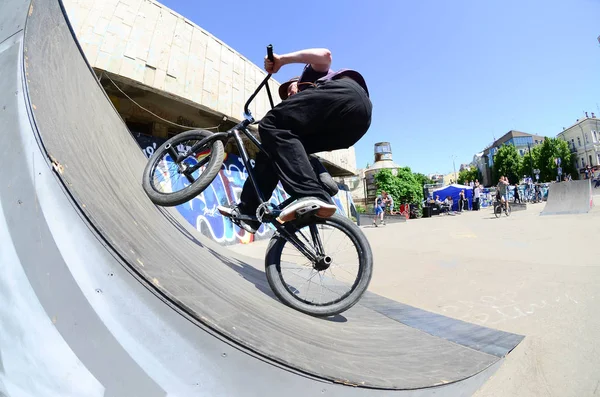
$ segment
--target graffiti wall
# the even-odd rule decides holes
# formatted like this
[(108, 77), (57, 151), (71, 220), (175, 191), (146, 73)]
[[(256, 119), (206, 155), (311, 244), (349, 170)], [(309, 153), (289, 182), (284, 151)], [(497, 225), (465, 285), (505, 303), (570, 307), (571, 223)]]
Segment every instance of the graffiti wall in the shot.
[[(231, 154), (226, 154), (221, 170), (209, 187), (192, 200), (175, 207), (182, 216), (193, 226), (205, 236), (221, 244), (226, 245), (241, 243), (249, 243), (255, 240), (270, 238), (274, 231), (273, 227), (269, 225), (262, 225), (256, 234), (250, 234), (236, 226), (228, 219), (222, 216), (217, 210), (217, 205), (228, 205), (238, 202), (244, 184), (248, 175), (241, 158)], [(133, 134), (148, 159), (165, 140), (147, 135)], [(354, 205), (348, 191), (340, 190), (338, 194), (333, 198), (341, 214), (346, 215)], [(269, 200), (275, 204), (280, 203), (289, 197), (280, 182)], [(173, 190), (180, 190), (180, 186), (173, 186)]]

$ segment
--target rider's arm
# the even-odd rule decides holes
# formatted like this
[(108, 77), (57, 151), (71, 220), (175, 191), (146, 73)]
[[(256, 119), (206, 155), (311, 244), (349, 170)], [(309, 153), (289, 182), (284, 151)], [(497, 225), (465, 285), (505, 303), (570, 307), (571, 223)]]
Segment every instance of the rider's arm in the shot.
[(281, 55), (279, 55), (282, 65), (294, 63), (310, 64), (315, 71), (322, 72), (328, 72), (332, 61), (331, 53), (328, 49), (322, 48), (312, 48), (289, 53)]

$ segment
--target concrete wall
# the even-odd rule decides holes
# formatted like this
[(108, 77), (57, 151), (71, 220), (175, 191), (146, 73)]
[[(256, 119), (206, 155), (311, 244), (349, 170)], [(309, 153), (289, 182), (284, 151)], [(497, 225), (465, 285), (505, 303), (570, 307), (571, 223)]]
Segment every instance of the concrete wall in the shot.
[[(235, 120), (241, 120), (244, 103), (265, 76), (265, 72), (228, 46), (192, 22), (159, 3), (151, 0), (64, 0), (68, 15), (80, 43), (88, 60), (93, 67), (125, 77), (160, 91), (193, 101), (208, 111), (216, 112)], [(317, 154), (347, 173), (356, 173), (355, 153), (353, 148)], [(256, 119), (261, 119), (270, 107), (266, 92), (262, 89), (249, 108)], [(281, 102), (276, 92), (280, 84), (272, 78), (269, 83), (275, 104)]]
[[(235, 119), (241, 120), (244, 102), (266, 75), (264, 71), (198, 26), (159, 3), (151, 0), (64, 0), (68, 15), (88, 60), (93, 67), (123, 76), (159, 90), (185, 98)], [(263, 117), (269, 107), (266, 92), (260, 92), (250, 109), (257, 118)], [(276, 81), (270, 81), (271, 88), (274, 92), (279, 85)]]

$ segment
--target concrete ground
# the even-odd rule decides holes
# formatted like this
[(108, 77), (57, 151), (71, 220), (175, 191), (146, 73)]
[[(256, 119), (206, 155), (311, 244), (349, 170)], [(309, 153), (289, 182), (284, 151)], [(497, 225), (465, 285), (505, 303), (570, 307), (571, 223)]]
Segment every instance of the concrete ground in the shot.
[[(600, 236), (600, 207), (595, 207), (589, 214), (548, 216), (538, 215), (545, 204), (530, 204), (526, 211), (514, 211), (510, 217), (496, 219), (489, 208), (454, 216), (439, 216), (379, 227), (366, 226), (362, 228), (371, 243), (375, 259), (375, 269), (370, 291), (413, 306), (484, 326), (524, 335), (525, 339), (507, 358), (500, 369), (474, 396), (478, 397), (551, 396), (561, 397), (600, 396), (600, 256), (597, 240)], [(253, 257), (263, 258), (267, 241), (237, 246), (234, 250)], [(595, 196), (595, 202), (600, 206), (600, 196)]]

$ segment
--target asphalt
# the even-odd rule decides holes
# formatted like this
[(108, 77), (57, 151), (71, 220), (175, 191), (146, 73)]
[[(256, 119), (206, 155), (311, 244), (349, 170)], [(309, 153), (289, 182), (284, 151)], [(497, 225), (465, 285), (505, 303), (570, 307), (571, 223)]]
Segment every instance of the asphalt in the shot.
[[(376, 228), (363, 228), (374, 250), (375, 269), (370, 291), (439, 314), (468, 322), (523, 335), (525, 339), (513, 350), (497, 373), (475, 393), (475, 397), (592, 396), (600, 393), (600, 341), (600, 321), (598, 317), (600, 302), (600, 263), (596, 247), (600, 221), (600, 208), (594, 207), (588, 214), (539, 216), (546, 203), (529, 204), (526, 210), (496, 219), (490, 209), (453, 216), (439, 216)], [(235, 250), (249, 256), (262, 257), (263, 242), (237, 246)]]

